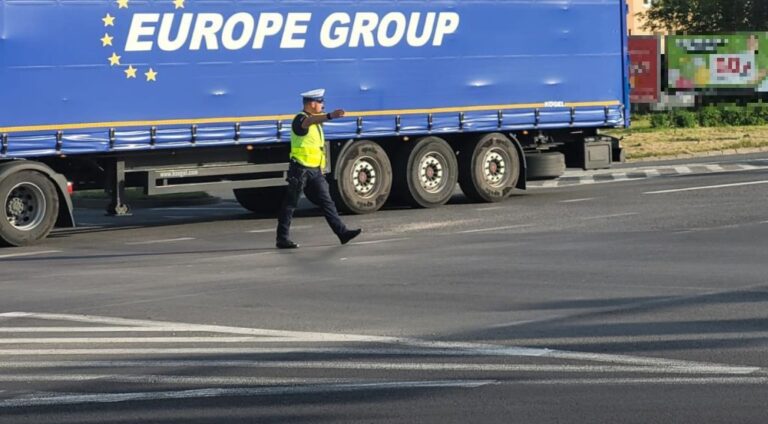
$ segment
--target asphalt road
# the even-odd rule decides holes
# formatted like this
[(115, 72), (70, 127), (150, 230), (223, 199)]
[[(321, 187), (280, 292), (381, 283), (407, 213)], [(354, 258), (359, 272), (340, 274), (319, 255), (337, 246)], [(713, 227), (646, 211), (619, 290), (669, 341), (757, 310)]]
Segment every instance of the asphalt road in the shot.
[(0, 423), (344, 422), (497, 423), (650, 423), (763, 423), (767, 414), (768, 276), (768, 155), (618, 167), (610, 178), (603, 173), (570, 172), (568, 185), (548, 187), (543, 183), (500, 204), (470, 204), (458, 193), (449, 205), (435, 210), (392, 209), (368, 216), (345, 216), (351, 226), (363, 226), (365, 233), (352, 244), (340, 247), (320, 216), (308, 209), (295, 222), (293, 235), (303, 248), (289, 252), (274, 250), (274, 220), (250, 217), (231, 201), (197, 207), (141, 209), (129, 218), (106, 218), (97, 210), (78, 210), (79, 229), (58, 231), (41, 246), (0, 251)]

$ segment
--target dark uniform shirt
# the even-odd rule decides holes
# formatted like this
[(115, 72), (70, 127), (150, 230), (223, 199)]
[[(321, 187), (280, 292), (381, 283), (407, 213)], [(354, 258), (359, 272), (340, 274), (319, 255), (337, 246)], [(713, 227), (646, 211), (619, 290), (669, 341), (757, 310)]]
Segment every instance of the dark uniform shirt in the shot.
[(307, 116), (305, 113), (298, 113), (295, 117), (292, 123), (292, 129), (295, 134), (299, 136), (305, 136), (309, 133), (309, 129), (302, 128), (302, 125)]

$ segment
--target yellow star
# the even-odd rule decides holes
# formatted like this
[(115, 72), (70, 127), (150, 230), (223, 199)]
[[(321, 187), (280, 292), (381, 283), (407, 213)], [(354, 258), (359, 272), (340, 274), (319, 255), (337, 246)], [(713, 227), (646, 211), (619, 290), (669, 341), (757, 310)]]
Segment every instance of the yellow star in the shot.
[(110, 66), (120, 65), (120, 62), (121, 56), (115, 55), (117, 54), (113, 52), (112, 56), (107, 59), (110, 61)]
[(103, 18), (102, 19), (103, 22), (105, 27), (110, 26), (114, 26), (115, 17), (111, 16), (108, 12), (107, 15)]
[(185, 4), (185, 0), (172, 0), (176, 10), (177, 9), (183, 8), (185, 7), (184, 2)]
[(102, 40), (103, 47), (108, 46), (112, 46), (112, 42), (114, 37), (110, 36), (109, 34), (105, 34), (103, 38), (101, 38), (101, 42)]
[(120, 9), (124, 8), (128, 8), (128, 6), (129, 0), (116, 0), (117, 5), (118, 3), (118, 8)]
[(137, 69), (132, 67), (132, 65), (129, 65), (128, 69), (124, 70), (127, 79), (133, 78), (136, 79)]
[(157, 81), (156, 79), (158, 72), (154, 71), (151, 67), (148, 72), (144, 73), (147, 79), (147, 82), (152, 81)]

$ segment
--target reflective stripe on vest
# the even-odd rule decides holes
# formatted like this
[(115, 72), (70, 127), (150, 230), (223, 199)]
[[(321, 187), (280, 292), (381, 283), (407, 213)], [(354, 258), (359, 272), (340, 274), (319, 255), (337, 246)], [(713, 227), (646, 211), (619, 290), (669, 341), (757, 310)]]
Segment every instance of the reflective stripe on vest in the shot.
[[(295, 133), (292, 128), (291, 135), (291, 158), (297, 161), (302, 165), (307, 167), (324, 169), (326, 165), (324, 135), (322, 126), (318, 124), (314, 124), (309, 126), (307, 135), (301, 136)], [(304, 116), (309, 116), (306, 112), (301, 112)]]

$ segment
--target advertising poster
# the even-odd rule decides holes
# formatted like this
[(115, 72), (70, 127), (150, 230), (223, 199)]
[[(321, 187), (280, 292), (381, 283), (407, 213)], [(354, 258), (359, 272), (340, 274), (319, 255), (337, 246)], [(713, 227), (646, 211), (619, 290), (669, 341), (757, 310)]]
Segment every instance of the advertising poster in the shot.
[(632, 103), (658, 103), (660, 99), (661, 68), (660, 70), (660, 38), (657, 36), (629, 36), (629, 43), (630, 69), (630, 84), (631, 86), (630, 97)]
[(669, 88), (680, 90), (715, 89), (748, 89), (760, 92), (768, 92), (768, 32), (738, 33), (737, 34), (668, 36), (666, 45)]

